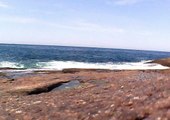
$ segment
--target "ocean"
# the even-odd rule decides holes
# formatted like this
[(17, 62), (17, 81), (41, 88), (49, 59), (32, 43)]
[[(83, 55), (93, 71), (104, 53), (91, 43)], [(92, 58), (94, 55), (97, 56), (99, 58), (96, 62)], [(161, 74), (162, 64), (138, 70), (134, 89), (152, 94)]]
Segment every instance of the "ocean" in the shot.
[(99, 48), (79, 47), (54, 46), (42, 45), (28, 45), (6, 44), (0, 44), (0, 68), (20, 68), (28, 70), (61, 70), (67, 68), (84, 68), (105, 69), (117, 70), (130, 69), (163, 69), (168, 68), (163, 66), (155, 64), (145, 64), (149, 61), (162, 58), (170, 57), (170, 52), (147, 51), (138, 50), (118, 49)]

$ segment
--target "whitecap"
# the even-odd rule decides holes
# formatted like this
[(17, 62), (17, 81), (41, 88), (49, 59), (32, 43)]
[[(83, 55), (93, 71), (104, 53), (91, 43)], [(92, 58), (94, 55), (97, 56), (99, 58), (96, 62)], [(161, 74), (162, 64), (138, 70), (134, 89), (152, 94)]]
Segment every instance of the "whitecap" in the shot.
[(3, 62), (0, 62), (0, 68), (24, 68), (24, 65), (14, 62), (5, 61), (1, 61)]
[(146, 63), (149, 61), (134, 62), (130, 62), (114, 63), (110, 63), (112, 62), (106, 63), (88, 63), (84, 62), (68, 61), (51, 61), (47, 62), (39, 62), (36, 64), (37, 68), (44, 69), (58, 70), (62, 70), (68, 68), (75, 68), (92, 69), (101, 69), (118, 70), (146, 70), (151, 69), (149, 70), (154, 69), (167, 69), (170, 67), (166, 67), (158, 64), (152, 63)]

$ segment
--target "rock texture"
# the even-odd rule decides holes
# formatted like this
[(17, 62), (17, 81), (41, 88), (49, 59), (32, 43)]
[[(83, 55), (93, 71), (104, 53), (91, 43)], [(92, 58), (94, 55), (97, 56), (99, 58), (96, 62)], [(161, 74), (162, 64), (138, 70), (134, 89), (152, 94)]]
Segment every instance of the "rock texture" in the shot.
[(149, 63), (155, 63), (160, 64), (164, 66), (170, 67), (170, 58), (165, 58), (163, 59), (155, 60)]
[[(37, 71), (32, 74), (16, 78), (11, 81), (10, 79), (3, 74), (0, 77), (0, 119), (3, 120), (70, 120), (170, 120), (170, 70), (158, 70), (124, 71), (94, 70), (68, 69), (60, 72), (58, 71)], [(79, 86), (67, 89), (61, 90), (53, 90), (53, 88), (61, 86), (63, 82), (74, 81), (72, 80), (77, 80), (81, 83)]]

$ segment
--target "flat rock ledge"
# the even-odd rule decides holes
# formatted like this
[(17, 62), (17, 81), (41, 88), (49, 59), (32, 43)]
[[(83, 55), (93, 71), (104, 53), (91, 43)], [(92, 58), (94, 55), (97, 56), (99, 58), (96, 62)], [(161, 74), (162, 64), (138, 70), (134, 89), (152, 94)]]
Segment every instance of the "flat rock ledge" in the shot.
[[(98, 70), (67, 69), (62, 71), (36, 71), (34, 74), (18, 77), (12, 80), (3, 73), (0, 74), (0, 120), (68, 120), (136, 120), (170, 120), (170, 69), (164, 70), (126, 70), (122, 71)], [(73, 80), (79, 81), (80, 85), (72, 88), (68, 88), (60, 90), (52, 90), (55, 88), (61, 86), (61, 84), (66, 83)]]
[(65, 80), (56, 80), (58, 81), (47, 82), (31, 85), (26, 85), (18, 86), (8, 90), (7, 90), (3, 92), (8, 93), (14, 95), (29, 95), (38, 94), (42, 93), (49, 92), (53, 89), (59, 86), (64, 83), (66, 83), (69, 81)]

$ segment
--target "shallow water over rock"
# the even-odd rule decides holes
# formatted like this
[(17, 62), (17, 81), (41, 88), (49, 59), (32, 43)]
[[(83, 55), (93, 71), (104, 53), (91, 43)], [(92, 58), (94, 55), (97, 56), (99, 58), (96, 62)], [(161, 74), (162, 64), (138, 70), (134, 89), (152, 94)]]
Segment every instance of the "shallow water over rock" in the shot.
[(65, 83), (63, 83), (59, 86), (58, 86), (51, 91), (53, 91), (62, 90), (74, 88), (80, 85), (80, 82), (77, 80), (72, 80), (72, 81)]

